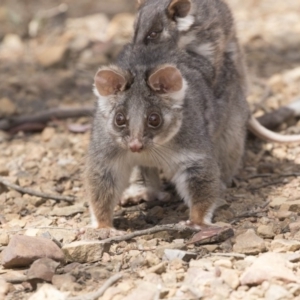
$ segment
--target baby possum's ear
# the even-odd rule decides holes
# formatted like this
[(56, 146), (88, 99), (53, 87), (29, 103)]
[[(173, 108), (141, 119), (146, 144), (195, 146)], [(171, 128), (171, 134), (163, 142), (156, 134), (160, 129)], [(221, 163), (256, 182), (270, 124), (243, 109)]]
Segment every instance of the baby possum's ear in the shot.
[(160, 94), (168, 94), (177, 92), (181, 90), (183, 86), (183, 79), (179, 70), (171, 65), (163, 65), (153, 70), (150, 74), (148, 80), (148, 84), (152, 90)]
[(94, 78), (94, 81), (96, 89), (100, 95), (105, 97), (107, 96), (114, 95), (120, 92), (124, 91), (129, 84), (131, 80), (129, 73), (123, 70), (122, 70), (115, 66), (110, 66), (112, 67), (105, 67), (100, 69), (96, 74)]
[(186, 17), (189, 13), (191, 8), (191, 0), (172, 0), (168, 7), (168, 12), (169, 16), (171, 19), (175, 19), (177, 17), (182, 18)]
[(185, 97), (185, 93), (187, 88), (187, 82), (182, 76), (179, 70), (175, 67), (171, 65), (163, 65), (159, 67), (152, 70), (148, 78), (147, 82), (150, 88), (155, 92), (159, 94), (169, 96), (163, 99), (167, 100), (172, 98), (173, 108), (177, 108), (182, 105)]

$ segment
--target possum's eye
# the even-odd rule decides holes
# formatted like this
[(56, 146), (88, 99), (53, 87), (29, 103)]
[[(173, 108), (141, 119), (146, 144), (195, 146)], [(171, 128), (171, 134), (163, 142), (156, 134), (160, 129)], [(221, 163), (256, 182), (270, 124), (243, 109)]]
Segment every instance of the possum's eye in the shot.
[(125, 127), (126, 125), (126, 120), (125, 116), (122, 113), (118, 113), (115, 117), (115, 122), (118, 127)]
[(161, 119), (160, 115), (156, 113), (153, 113), (149, 115), (148, 120), (148, 126), (154, 128), (158, 127), (161, 123)]
[(160, 32), (154, 31), (153, 31), (149, 33), (147, 37), (148, 40), (152, 40), (157, 38)]

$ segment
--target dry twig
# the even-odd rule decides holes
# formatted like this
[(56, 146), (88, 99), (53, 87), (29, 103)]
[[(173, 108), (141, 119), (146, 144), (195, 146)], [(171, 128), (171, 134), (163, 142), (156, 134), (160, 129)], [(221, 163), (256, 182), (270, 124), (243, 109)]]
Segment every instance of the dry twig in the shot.
[(122, 278), (123, 274), (116, 274), (111, 277), (95, 292), (84, 295), (77, 296), (73, 297), (68, 297), (67, 300), (95, 300), (102, 296), (108, 288), (120, 279)]
[(94, 108), (92, 107), (83, 107), (79, 108), (56, 108), (45, 111), (38, 114), (32, 115), (26, 115), (8, 118), (0, 120), (0, 130), (10, 130), (14, 128), (23, 124), (30, 123), (46, 123), (52, 120), (57, 119), (73, 118), (92, 115)]
[(148, 229), (136, 231), (128, 234), (113, 237), (101, 240), (103, 243), (107, 243), (124, 241), (132, 239), (139, 236), (147, 235), (152, 234), (163, 231), (179, 231), (177, 232), (188, 231), (197, 232), (201, 230), (197, 229), (194, 228), (177, 224), (169, 224), (167, 225), (159, 225)]
[(51, 199), (57, 201), (65, 201), (71, 203), (72, 203), (76, 200), (75, 199), (74, 197), (66, 196), (62, 196), (58, 195), (48, 194), (30, 189), (26, 188), (23, 188), (18, 185), (12, 183), (6, 180), (4, 177), (0, 176), (0, 183), (23, 194), (27, 194), (43, 198), (47, 199)]

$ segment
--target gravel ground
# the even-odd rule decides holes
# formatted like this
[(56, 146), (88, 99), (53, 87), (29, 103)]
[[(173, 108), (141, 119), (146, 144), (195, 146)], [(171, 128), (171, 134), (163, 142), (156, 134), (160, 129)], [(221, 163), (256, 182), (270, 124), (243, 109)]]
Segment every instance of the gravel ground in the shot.
[[(294, 144), (282, 145), (266, 143), (249, 136), (243, 166), (235, 181), (235, 185), (224, 193), (224, 201), (213, 218), (219, 225), (233, 230), (234, 235), (226, 239), (219, 235), (217, 241), (191, 242), (192, 232), (164, 231), (148, 234), (124, 241), (102, 243), (97, 240), (107, 238), (107, 232), (103, 231), (97, 236), (89, 229), (83, 234), (82, 229), (90, 223), (82, 176), (84, 161), (90, 133), (84, 129), (90, 121), (89, 115), (75, 119), (52, 119), (47, 125), (31, 123), (31, 133), (24, 127), (20, 132), (15, 128), (11, 134), (0, 130), (0, 175), (15, 184), (45, 193), (76, 197), (76, 202), (58, 201), (17, 192), (0, 184), (0, 250), (2, 254), (2, 265), (0, 269), (0, 298), (11, 299), (54, 299), (72, 299), (73, 295), (85, 300), (84, 295), (94, 292), (115, 274), (122, 274), (122, 279), (106, 289), (100, 299), (110, 300), (195, 299), (300, 299), (300, 147)], [(69, 8), (61, 6), (53, 17), (48, 8), (58, 6), (58, 1), (26, 1), (26, 10), (14, 1), (3, 1), (0, 5), (0, 120), (15, 115), (27, 114), (54, 107), (77, 107), (94, 104), (91, 89), (94, 74), (99, 66), (113, 61), (121, 47), (130, 37), (134, 13), (133, 1), (112, 1), (121, 5), (102, 6), (108, 1), (68, 1)], [(276, 0), (228, 0), (234, 13), (241, 43), (244, 47), (249, 71), (249, 103), (256, 117), (300, 98), (300, 2), (293, 0), (280, 1)], [(186, 206), (175, 195), (168, 203), (157, 202), (128, 207), (117, 207), (114, 221), (116, 228), (130, 232), (172, 223), (187, 219), (188, 213)], [(31, 240), (25, 241), (22, 250), (22, 264), (5, 263), (15, 250), (14, 241), (24, 235), (39, 243), (38, 236), (52, 243), (48, 261), (31, 258), (38, 247), (30, 247)], [(300, 121), (292, 118), (278, 128), (281, 133), (300, 134)], [(58, 265), (53, 261), (60, 261), (61, 250), (66, 260)], [(29, 247), (31, 257), (24, 258)], [(38, 271), (30, 264), (35, 260)]]

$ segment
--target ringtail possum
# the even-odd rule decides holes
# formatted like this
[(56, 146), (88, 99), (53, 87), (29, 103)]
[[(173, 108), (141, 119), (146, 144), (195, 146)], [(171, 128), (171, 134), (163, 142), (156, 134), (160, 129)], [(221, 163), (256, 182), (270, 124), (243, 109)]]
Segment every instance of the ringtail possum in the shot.
[[(238, 166), (244, 150), (248, 112), (243, 90), (239, 84), (232, 84), (232, 98), (225, 102), (216, 101), (213, 91), (202, 74), (201, 69), (197, 69), (187, 63), (190, 59), (188, 54), (177, 49), (172, 50), (166, 49), (152, 55), (153, 51), (152, 46), (139, 48), (128, 45), (122, 58), (117, 64), (101, 68), (95, 76), (95, 92), (98, 97), (87, 159), (86, 170), (87, 190), (89, 194), (91, 212), (93, 224), (96, 228), (113, 227), (113, 209), (128, 185), (132, 169), (139, 178), (152, 178), (150, 182), (159, 182), (158, 169), (162, 169), (164, 174), (175, 186), (177, 191), (190, 209), (189, 224), (198, 225), (210, 224), (214, 210), (217, 206), (222, 186), (230, 181)], [(231, 76), (238, 76), (234, 70)]]

